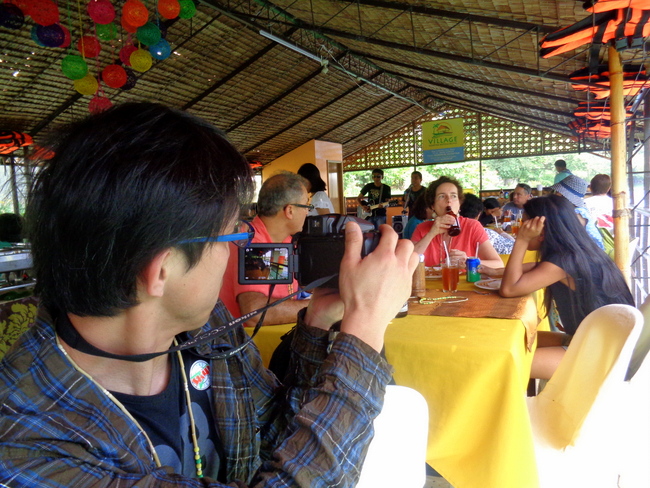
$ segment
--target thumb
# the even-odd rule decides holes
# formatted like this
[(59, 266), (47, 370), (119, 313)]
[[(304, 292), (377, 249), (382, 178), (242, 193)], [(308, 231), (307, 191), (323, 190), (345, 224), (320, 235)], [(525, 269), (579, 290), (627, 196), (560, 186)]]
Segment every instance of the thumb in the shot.
[(347, 222), (345, 229), (345, 253), (342, 261), (349, 265), (356, 263), (361, 259), (361, 253), (363, 238), (361, 230), (359, 226), (356, 222)]

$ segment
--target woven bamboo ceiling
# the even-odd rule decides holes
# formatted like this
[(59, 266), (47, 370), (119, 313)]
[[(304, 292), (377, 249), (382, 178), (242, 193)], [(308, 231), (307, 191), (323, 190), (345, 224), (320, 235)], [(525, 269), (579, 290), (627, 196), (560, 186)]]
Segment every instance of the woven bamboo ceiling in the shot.
[[(579, 0), (455, 0), (447, 3), (421, 0), (380, 1), (300, 0), (204, 0), (198, 3), (194, 18), (163, 22), (174, 54), (140, 74), (134, 87), (128, 90), (103, 87), (105, 94), (113, 103), (148, 100), (187, 110), (222, 128), (247, 157), (266, 163), (314, 138), (341, 143), (347, 156), (429, 112), (435, 113), (450, 105), (487, 113), (531, 126), (569, 135), (567, 125), (573, 118), (573, 111), (586, 94), (573, 89), (567, 74), (588, 65), (588, 45), (548, 59), (540, 59), (538, 41), (546, 34), (589, 17)], [(0, 128), (30, 133), (37, 142), (56, 126), (88, 114), (89, 96), (81, 96), (61, 71), (61, 60), (73, 49), (39, 47), (31, 38), (32, 23), (30, 19), (17, 31), (0, 26)], [(81, 33), (93, 34), (93, 24), (85, 11), (88, 1), (57, 0), (62, 22), (70, 28), (74, 47)], [(128, 39), (125, 33), (110, 41), (103, 42), (101, 56), (88, 62), (93, 75), (115, 60)], [(642, 49), (624, 51), (624, 62), (643, 63)], [(303, 50), (309, 57), (261, 34), (262, 30)], [(119, 19), (124, 1), (114, 0)], [(155, 13), (155, 1), (143, 1), (150, 11)], [(606, 62), (606, 48), (600, 49), (600, 58)]]

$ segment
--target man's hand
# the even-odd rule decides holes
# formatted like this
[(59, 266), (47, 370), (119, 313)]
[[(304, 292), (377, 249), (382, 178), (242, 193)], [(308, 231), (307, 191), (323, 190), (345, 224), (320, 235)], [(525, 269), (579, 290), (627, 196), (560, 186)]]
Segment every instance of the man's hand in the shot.
[(334, 289), (320, 288), (314, 289), (305, 316), (305, 324), (326, 330), (329, 330), (333, 324), (339, 321), (343, 318), (344, 310), (344, 306), (338, 290)]
[(346, 235), (345, 254), (342, 260), (339, 279), (340, 296), (344, 304), (344, 313), (341, 327), (342, 331), (356, 336), (378, 351), (383, 347), (384, 332), (387, 326), (410, 296), (412, 276), (418, 262), (418, 256), (413, 251), (413, 245), (410, 240), (404, 239), (400, 240), (394, 230), (388, 225), (380, 226), (381, 238), (377, 248), (365, 258), (361, 258), (363, 236), (357, 223), (349, 222), (346, 226)]

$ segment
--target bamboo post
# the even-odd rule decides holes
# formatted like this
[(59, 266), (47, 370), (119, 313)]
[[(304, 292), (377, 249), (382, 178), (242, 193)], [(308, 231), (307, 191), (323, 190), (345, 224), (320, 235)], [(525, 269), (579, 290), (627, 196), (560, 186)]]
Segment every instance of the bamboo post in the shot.
[(614, 220), (614, 259), (629, 286), (631, 282), (629, 251), (629, 219), (628, 198), (626, 190), (626, 146), (625, 113), (623, 91), (623, 78), (622, 67), (619, 54), (613, 46), (609, 46), (608, 55), (610, 86), (611, 92), (610, 96), (611, 118), (611, 159), (612, 195), (614, 202), (613, 216)]

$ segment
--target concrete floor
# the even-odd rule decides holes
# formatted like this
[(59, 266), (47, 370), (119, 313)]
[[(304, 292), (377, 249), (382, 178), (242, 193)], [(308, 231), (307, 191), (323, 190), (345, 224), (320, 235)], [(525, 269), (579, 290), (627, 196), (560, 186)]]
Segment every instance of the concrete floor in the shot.
[(425, 484), (423, 488), (453, 488), (452, 485), (447, 482), (444, 478), (437, 476), (427, 476)]

